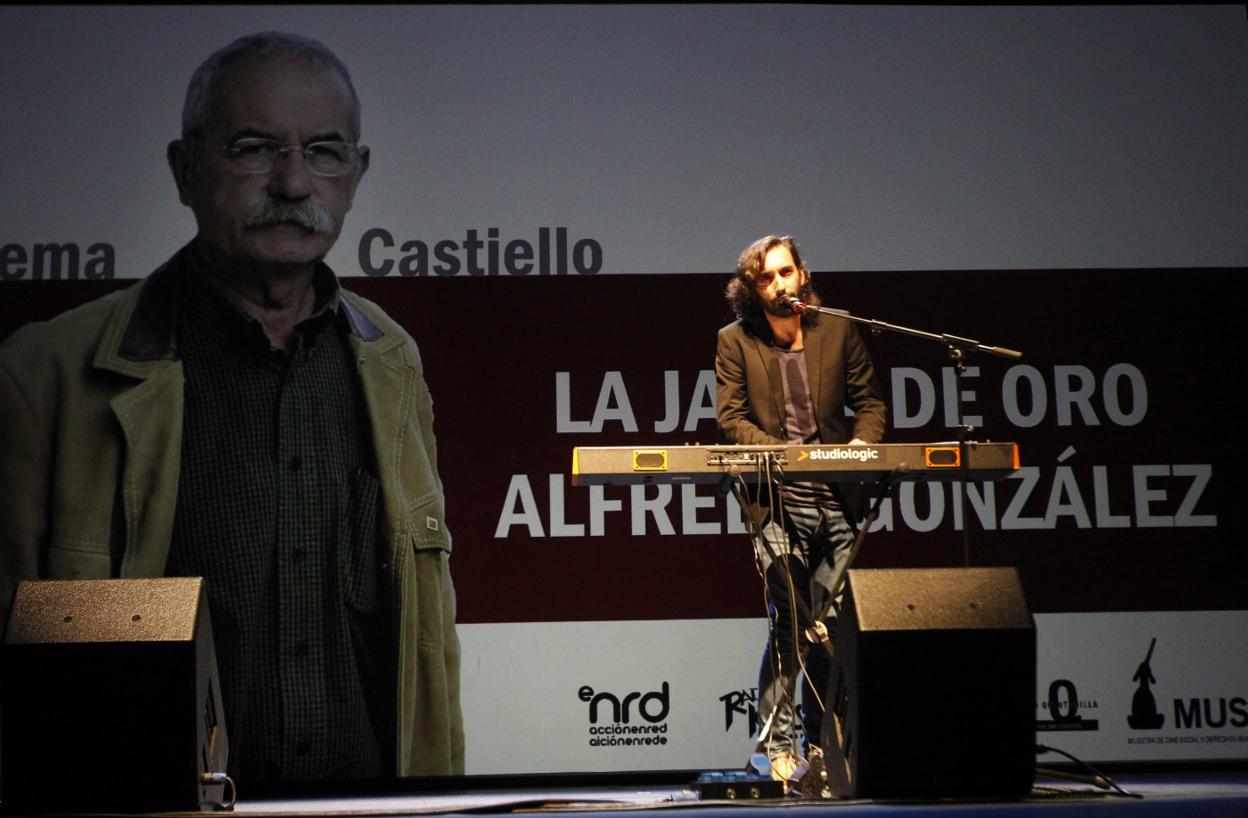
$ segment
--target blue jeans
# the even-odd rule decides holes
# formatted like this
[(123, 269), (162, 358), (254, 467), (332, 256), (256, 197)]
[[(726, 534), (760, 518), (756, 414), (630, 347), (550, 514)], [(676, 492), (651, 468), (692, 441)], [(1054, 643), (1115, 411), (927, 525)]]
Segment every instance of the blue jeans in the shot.
[(803, 675), (803, 725), (807, 741), (819, 742), (830, 657), (824, 647), (812, 644), (803, 633), (811, 623), (792, 597), (796, 593), (812, 616), (828, 608), (826, 620), (829, 635), (834, 635), (836, 606), (828, 604), (833, 587), (846, 566), (855, 535), (840, 511), (818, 506), (785, 504), (768, 519), (755, 539), (755, 552), (766, 582), (768, 598), (769, 633), (760, 668), (758, 700), (760, 731), (756, 750), (772, 757), (787, 752), (802, 755), (795, 696), (797, 674)]

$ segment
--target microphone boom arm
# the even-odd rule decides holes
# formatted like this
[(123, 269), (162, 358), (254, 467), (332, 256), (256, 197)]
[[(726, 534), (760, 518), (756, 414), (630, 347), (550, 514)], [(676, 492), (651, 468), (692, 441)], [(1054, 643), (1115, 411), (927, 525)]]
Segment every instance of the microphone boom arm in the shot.
[(958, 499), (962, 519), (963, 563), (969, 568), (970, 554), (968, 500), (968, 437), (973, 428), (964, 422), (961, 381), (966, 369), (966, 351), (976, 351), (1016, 360), (1022, 358), (1022, 353), (1011, 349), (983, 344), (975, 340), (945, 333), (939, 334), (892, 324), (874, 319), (859, 318), (844, 310), (810, 305), (793, 296), (788, 296), (787, 300), (795, 314), (810, 311), (841, 317), (871, 327), (873, 334), (885, 330), (943, 343), (954, 366), (956, 384), (955, 391), (960, 467), (963, 484)]
[(1013, 349), (983, 344), (978, 341), (949, 334), (939, 334), (889, 323), (881, 320), (858, 317), (845, 310), (811, 305), (790, 296), (790, 303), (796, 313), (811, 311), (841, 317), (869, 327), (876, 333), (885, 330), (927, 339), (952, 347), (976, 351), (1012, 359), (1022, 359), (1022, 353)]

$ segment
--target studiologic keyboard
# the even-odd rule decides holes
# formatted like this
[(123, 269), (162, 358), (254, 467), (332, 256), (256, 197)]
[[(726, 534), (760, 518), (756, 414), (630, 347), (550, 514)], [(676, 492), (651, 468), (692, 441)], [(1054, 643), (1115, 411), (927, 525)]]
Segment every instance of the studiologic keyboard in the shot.
[[(960, 480), (963, 474), (958, 442), (860, 445), (708, 446), (701, 445), (576, 447), (573, 451), (572, 479), (573, 485), (668, 483), (712, 483), (731, 476), (754, 479), (767, 474), (789, 481), (870, 481), (897, 470), (899, 479), (920, 480)], [(1019, 469), (1019, 452), (1017, 443), (967, 442), (967, 477), (972, 481), (998, 480)]]

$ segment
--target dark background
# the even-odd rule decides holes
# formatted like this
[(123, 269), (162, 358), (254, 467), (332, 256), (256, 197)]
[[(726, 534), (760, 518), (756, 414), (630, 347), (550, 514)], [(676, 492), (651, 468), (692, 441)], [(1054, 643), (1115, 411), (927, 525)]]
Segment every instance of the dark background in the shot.
[[(668, 508), (678, 535), (630, 535), (627, 487), (607, 487), (607, 497), (624, 501), (624, 511), (607, 514), (606, 537), (534, 537), (516, 525), (505, 540), (493, 537), (512, 474), (527, 474), (549, 535), (547, 474), (569, 474), (573, 446), (716, 443), (715, 423), (704, 420), (693, 433), (655, 434), (653, 424), (664, 416), (663, 372), (679, 370), (683, 409), (699, 370), (713, 368), (715, 330), (731, 318), (721, 296), (723, 274), (589, 277), (346, 279), (347, 287), (378, 302), (419, 341), (434, 402), (440, 461), (455, 549), (452, 561), (463, 622), (708, 618), (759, 615), (762, 592), (744, 534), (679, 536), (679, 490)], [(1113, 512), (1129, 514), (1132, 464), (1212, 464), (1213, 479), (1194, 513), (1217, 515), (1217, 527), (1079, 529), (1067, 515), (1052, 530), (986, 531), (973, 521), (969, 539), (971, 565), (1017, 565), (1033, 612), (1248, 609), (1248, 562), (1241, 535), (1245, 522), (1238, 381), (1245, 372), (1245, 329), (1226, 283), (1243, 275), (1243, 269), (1139, 269), (829, 273), (814, 275), (825, 302), (860, 316), (1018, 349), (1049, 383), (1049, 411), (1041, 425), (1024, 430), (1010, 425), (999, 405), (1001, 377), (1014, 362), (983, 355), (969, 361), (980, 368), (972, 412), (984, 415), (976, 438), (1019, 442), (1023, 465), (1040, 466), (1041, 478), (1023, 514), (1043, 515), (1058, 455), (1070, 445), (1083, 499), (1092, 514), (1091, 465), (1107, 466)], [(1099, 379), (1108, 366), (1122, 361), (1142, 369), (1148, 386), (1148, 411), (1142, 423), (1125, 429), (1108, 422), (1097, 394), (1092, 399), (1102, 425), (1059, 427), (1053, 417), (1053, 365), (1084, 365)], [(947, 503), (946, 519), (937, 530), (920, 534), (903, 526), (872, 533), (857, 563), (858, 567), (961, 565), (964, 545)], [(28, 320), (40, 320), (131, 281), (32, 281), (0, 286), (0, 338)], [(573, 420), (591, 419), (605, 371), (621, 371), (640, 430), (632, 434), (609, 422), (600, 434), (556, 434), (555, 371), (570, 372)], [(943, 346), (902, 335), (866, 335), (887, 400), (892, 366), (918, 367), (938, 382), (947, 360)], [(928, 427), (890, 431), (889, 442), (953, 439), (939, 409)], [(588, 524), (588, 491), (564, 481), (566, 521)], [(1173, 514), (1188, 482), (1152, 480), (1170, 496), (1152, 511)], [(1019, 481), (997, 483), (997, 508), (1003, 512)], [(698, 520), (718, 520), (716, 512), (703, 510)]]

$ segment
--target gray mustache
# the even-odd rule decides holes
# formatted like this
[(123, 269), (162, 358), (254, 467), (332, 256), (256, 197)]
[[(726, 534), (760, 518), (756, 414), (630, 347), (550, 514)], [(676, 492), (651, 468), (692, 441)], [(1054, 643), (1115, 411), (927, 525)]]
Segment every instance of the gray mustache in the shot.
[(332, 231), (334, 223), (326, 207), (320, 203), (309, 200), (293, 202), (283, 201), (267, 198), (251, 210), (246, 216), (244, 223), (246, 230), (285, 223), (294, 223), (317, 234), (326, 234)]

